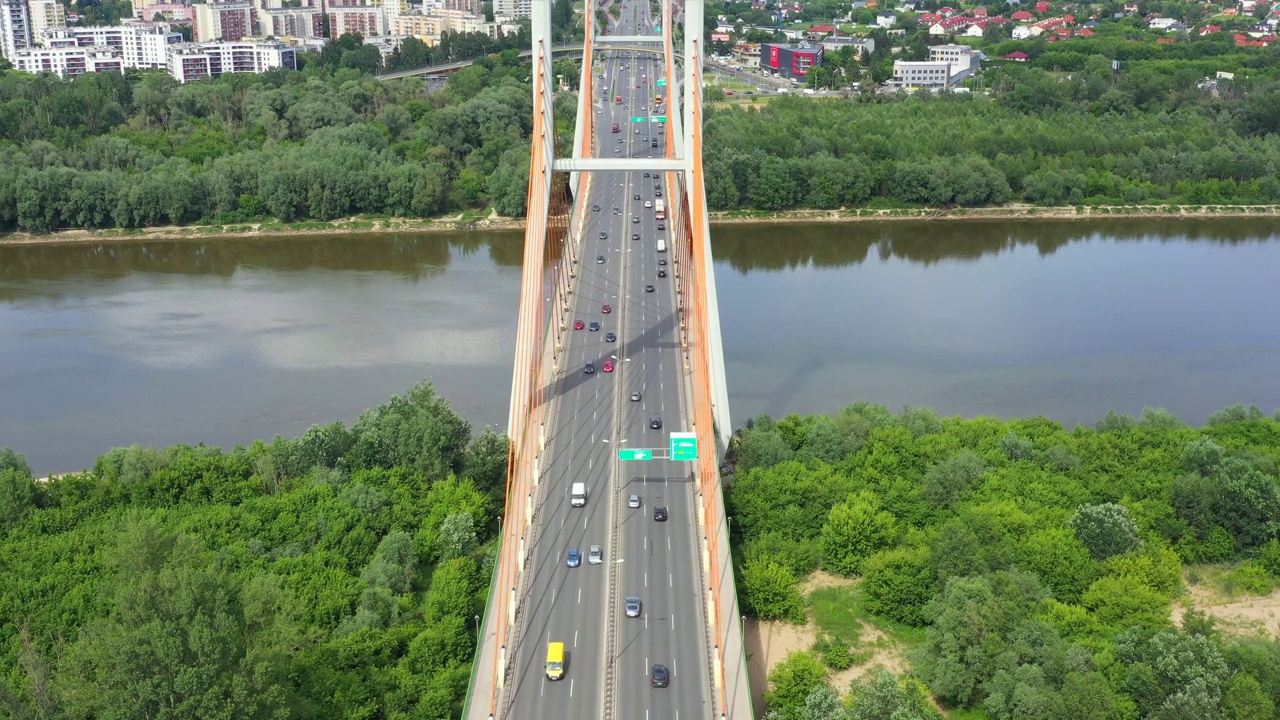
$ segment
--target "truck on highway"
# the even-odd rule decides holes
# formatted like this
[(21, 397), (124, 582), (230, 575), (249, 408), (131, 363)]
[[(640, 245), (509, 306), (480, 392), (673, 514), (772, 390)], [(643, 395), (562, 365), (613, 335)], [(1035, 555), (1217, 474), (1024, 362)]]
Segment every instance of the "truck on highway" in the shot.
[(585, 483), (581, 482), (576, 482), (571, 485), (570, 502), (572, 507), (581, 507), (585, 506), (587, 495)]
[(663, 199), (659, 198), (654, 201), (655, 219), (660, 221), (666, 219), (665, 204)]
[(620, 125), (617, 123), (613, 123), (611, 129), (612, 133), (619, 133), (620, 131)]
[(658, 238), (656, 248), (658, 253), (665, 253), (667, 250), (665, 238)]

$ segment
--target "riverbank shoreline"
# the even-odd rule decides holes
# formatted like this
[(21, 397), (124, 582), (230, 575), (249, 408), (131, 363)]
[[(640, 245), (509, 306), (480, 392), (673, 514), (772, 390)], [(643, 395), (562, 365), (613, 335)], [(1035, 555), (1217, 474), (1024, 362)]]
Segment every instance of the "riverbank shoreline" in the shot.
[[(976, 208), (949, 208), (798, 210), (774, 212), (748, 211), (711, 212), (708, 217), (712, 226), (749, 224), (890, 222), (911, 221), (943, 222), (1009, 220), (1188, 219), (1280, 217), (1280, 205), (1166, 205), (1135, 206), (1083, 206), (1043, 207), (1028, 205)], [(293, 224), (269, 222), (220, 225), (164, 226), (139, 229), (70, 229), (38, 234), (21, 232), (0, 234), (0, 245), (31, 245), (118, 242), (163, 241), (361, 234), (514, 231), (524, 230), (524, 220), (491, 215), (487, 218), (469, 220), (461, 216), (433, 220), (348, 218), (327, 222), (312, 221)]]

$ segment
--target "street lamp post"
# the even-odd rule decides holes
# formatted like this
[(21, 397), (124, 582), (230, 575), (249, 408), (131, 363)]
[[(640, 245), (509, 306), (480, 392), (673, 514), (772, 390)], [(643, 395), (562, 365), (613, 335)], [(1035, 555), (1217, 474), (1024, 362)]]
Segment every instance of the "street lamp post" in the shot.
[(476, 634), (478, 639), (480, 636), (480, 617), (477, 613), (474, 617), (474, 621), (476, 629)]

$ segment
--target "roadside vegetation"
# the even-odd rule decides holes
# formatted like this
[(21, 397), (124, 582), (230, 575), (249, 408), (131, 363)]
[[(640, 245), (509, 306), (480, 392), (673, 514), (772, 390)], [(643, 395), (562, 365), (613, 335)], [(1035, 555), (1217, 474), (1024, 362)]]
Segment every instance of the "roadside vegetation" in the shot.
[[(936, 718), (943, 709), (953, 718), (1122, 720), (1142, 718), (1275, 718), (1280, 699), (1280, 638), (1251, 628), (1223, 628), (1201, 608), (1173, 606), (1212, 573), (1214, 587), (1243, 596), (1268, 595), (1280, 582), (1280, 419), (1240, 405), (1214, 414), (1203, 429), (1189, 427), (1165, 411), (1147, 408), (1138, 419), (1110, 412), (1093, 427), (1068, 430), (1047, 419), (941, 418), (928, 409), (908, 408), (896, 416), (883, 407), (859, 402), (832, 416), (756, 417), (733, 440), (727, 499), (742, 605), (762, 621), (814, 622), (814, 646), (793, 652), (771, 670), (766, 698), (771, 720), (862, 720), (866, 718)], [(905, 673), (896, 676), (872, 661), (889, 644), (904, 647)], [(847, 579), (802, 594), (802, 581), (818, 570)], [(864, 663), (851, 686), (830, 687), (832, 675)]]
[(425, 383), (365, 413), (348, 428), (340, 423), (314, 427), (301, 438), (260, 441), (228, 451), (202, 446), (114, 448), (84, 472), (35, 482), (20, 454), (0, 449), (0, 715), (17, 720), (89, 718), (445, 718), (458, 716), (467, 685), (496, 550), (496, 525), (505, 486), (507, 439), (488, 430), (478, 435)]

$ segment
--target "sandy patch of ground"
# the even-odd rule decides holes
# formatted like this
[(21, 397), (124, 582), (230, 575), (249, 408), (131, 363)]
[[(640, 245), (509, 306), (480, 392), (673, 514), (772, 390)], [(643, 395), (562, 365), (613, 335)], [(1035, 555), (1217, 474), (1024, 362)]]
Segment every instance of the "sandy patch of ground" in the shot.
[(1187, 609), (1196, 609), (1217, 619), (1219, 628), (1228, 635), (1251, 636), (1262, 632), (1272, 638), (1280, 638), (1280, 588), (1264, 596), (1251, 595), (1242, 593), (1234, 596), (1225, 595), (1209, 581), (1196, 584), (1187, 583), (1187, 593), (1172, 609), (1172, 621), (1181, 626), (1182, 617)]
[[(759, 715), (763, 714), (763, 698), (768, 689), (768, 673), (791, 652), (809, 650), (813, 645), (819, 630), (812, 621), (800, 625), (775, 621), (762, 621), (749, 618), (744, 625), (749, 677), (753, 698), (753, 705)], [(858, 639), (851, 651), (862, 661), (846, 670), (830, 674), (827, 681), (840, 695), (846, 693), (852, 681), (881, 666), (899, 675), (910, 670), (904, 656), (905, 648), (872, 625), (864, 623)], [(854, 582), (818, 570), (803, 581), (801, 587), (804, 595), (821, 588), (846, 586)]]

